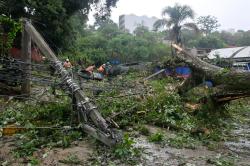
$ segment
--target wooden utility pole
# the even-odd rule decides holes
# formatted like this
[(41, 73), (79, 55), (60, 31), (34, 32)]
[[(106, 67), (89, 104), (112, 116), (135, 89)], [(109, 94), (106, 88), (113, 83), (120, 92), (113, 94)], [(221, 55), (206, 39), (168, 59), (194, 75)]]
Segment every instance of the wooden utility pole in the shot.
[(31, 87), (30, 83), (31, 71), (31, 38), (28, 32), (27, 32), (25, 27), (26, 25), (27, 20), (23, 20), (23, 27), (21, 48), (21, 58), (23, 62), (22, 67), (23, 75), (22, 88), (21, 86), (22, 93), (28, 96), (30, 95)]
[(81, 115), (82, 119), (88, 118), (87, 119), (92, 121), (94, 125), (92, 125), (86, 124), (86, 119), (85, 121), (83, 120), (81, 125), (84, 131), (109, 146), (111, 146), (115, 144), (119, 141), (119, 135), (116, 135), (115, 131), (112, 130), (109, 126), (106, 121), (101, 115), (98, 111), (97, 108), (93, 102), (86, 95), (81, 89), (79, 85), (75, 82), (68, 71), (63, 67), (62, 63), (58, 59), (55, 54), (50, 48), (49, 46), (42, 37), (38, 31), (34, 28), (32, 24), (27, 21), (25, 24), (25, 30), (31, 37), (33, 42), (38, 46), (40, 50), (43, 54), (44, 55), (54, 63), (54, 68), (57, 70), (61, 77), (63, 83), (67, 86), (69, 91), (72, 92), (76, 101), (78, 113)]

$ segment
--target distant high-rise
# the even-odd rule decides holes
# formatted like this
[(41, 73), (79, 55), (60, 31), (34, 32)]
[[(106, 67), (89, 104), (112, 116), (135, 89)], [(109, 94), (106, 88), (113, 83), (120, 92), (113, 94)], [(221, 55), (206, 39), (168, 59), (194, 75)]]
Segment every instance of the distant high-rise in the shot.
[(138, 25), (142, 25), (147, 27), (150, 29), (148, 30), (153, 30), (153, 26), (155, 22), (155, 21), (159, 20), (155, 17), (141, 16), (137, 16), (132, 14), (130, 15), (121, 15), (119, 18), (119, 28), (125, 31), (128, 30), (131, 34), (135, 30)]
[(235, 29), (231, 28), (229, 29), (227, 29), (226, 32), (228, 32), (232, 34), (233, 34), (237, 31)]

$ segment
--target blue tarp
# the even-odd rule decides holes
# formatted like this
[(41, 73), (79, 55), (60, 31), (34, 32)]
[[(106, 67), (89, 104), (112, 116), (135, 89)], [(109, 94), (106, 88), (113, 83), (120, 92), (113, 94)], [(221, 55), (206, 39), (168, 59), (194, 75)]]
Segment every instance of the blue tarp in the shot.
[(188, 67), (176, 67), (175, 70), (175, 72), (177, 75), (178, 76), (187, 78), (188, 77), (191, 75), (191, 69)]
[[(169, 68), (165, 68), (164, 74), (165, 76), (176, 75), (179, 77), (187, 78), (191, 76), (191, 69), (189, 67), (183, 66), (185, 67), (177, 67), (174, 69), (173, 70)], [(161, 70), (162, 68), (160, 66), (156, 66), (154, 69), (154, 73), (155, 73)]]
[(116, 59), (111, 60), (110, 61), (109, 60), (110, 64), (115, 65), (119, 65), (120, 63), (120, 61)]
[(207, 80), (206, 82), (205, 80), (205, 85), (208, 87), (213, 87), (213, 85), (212, 81)]
[(172, 73), (171, 69), (166, 68), (164, 72), (165, 76), (170, 76)]

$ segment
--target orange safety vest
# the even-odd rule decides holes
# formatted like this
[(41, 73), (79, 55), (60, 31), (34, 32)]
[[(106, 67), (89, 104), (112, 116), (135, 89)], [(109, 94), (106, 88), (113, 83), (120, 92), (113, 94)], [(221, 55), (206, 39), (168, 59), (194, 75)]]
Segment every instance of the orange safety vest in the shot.
[(85, 71), (92, 73), (95, 67), (96, 66), (90, 66), (86, 68)]
[(103, 73), (105, 69), (103, 65), (102, 65), (98, 68), (98, 72)]
[(66, 68), (71, 68), (72, 66), (70, 62), (64, 62), (64, 65), (62, 65)]

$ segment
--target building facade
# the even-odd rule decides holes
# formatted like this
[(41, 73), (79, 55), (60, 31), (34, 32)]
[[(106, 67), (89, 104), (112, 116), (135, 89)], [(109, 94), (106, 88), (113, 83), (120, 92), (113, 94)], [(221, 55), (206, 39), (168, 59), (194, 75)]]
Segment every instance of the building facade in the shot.
[(133, 33), (136, 28), (138, 25), (142, 25), (147, 27), (150, 29), (148, 30), (153, 30), (153, 27), (154, 23), (159, 19), (155, 17), (141, 16), (137, 16), (133, 14), (129, 14), (131, 15), (123, 15), (119, 16), (119, 28), (124, 31), (129, 31), (127, 32)]

